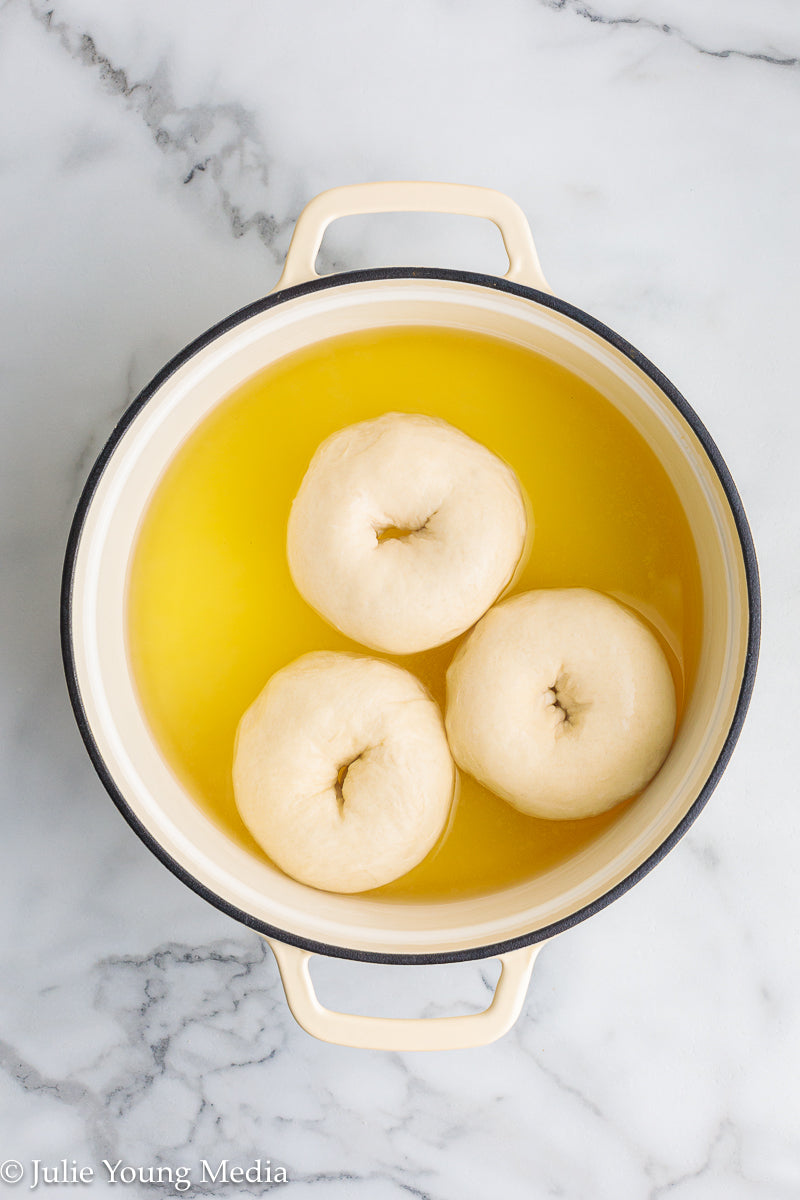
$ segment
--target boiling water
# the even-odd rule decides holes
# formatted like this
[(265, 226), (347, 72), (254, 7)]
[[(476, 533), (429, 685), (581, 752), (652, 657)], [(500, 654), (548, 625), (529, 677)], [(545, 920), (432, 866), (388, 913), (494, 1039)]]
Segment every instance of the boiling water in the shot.
[[(530, 500), (536, 526), (530, 558), (514, 589), (587, 586), (624, 600), (648, 620), (668, 654), (680, 705), (696, 669), (700, 643), (700, 580), (696, 551), (686, 517), (665, 471), (642, 437), (597, 391), (556, 364), (516, 344), (462, 331), (412, 327), (340, 336), (284, 358), (229, 395), (180, 448), (163, 476), (143, 519), (131, 567), (128, 597), (129, 653), (144, 712), (169, 764), (199, 805), (232, 839), (255, 854), (263, 855), (238, 816), (231, 781), (234, 734), (241, 715), (274, 672), (308, 650), (346, 650), (372, 654), (327, 625), (298, 595), (287, 569), (285, 541), (289, 508), (312, 455), (322, 440), (340, 427), (390, 411), (420, 412), (445, 418), (512, 464)], [(523, 815), (464, 775), (448, 830), (423, 864), (380, 892), (421, 900), (472, 895), (527, 879), (562, 862), (606, 830), (634, 799), (599, 817), (569, 822), (545, 821)], [(421, 678), (440, 704), (455, 643), (424, 653), (392, 659)]]

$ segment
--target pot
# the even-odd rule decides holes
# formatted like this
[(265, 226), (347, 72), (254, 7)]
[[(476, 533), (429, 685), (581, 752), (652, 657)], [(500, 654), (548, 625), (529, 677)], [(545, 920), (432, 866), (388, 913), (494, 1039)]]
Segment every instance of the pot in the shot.
[[(535, 956), (545, 941), (599, 911), (637, 882), (673, 847), (699, 813), (722, 774), (742, 725), (754, 680), (759, 632), (759, 588), (755, 555), (742, 504), (720, 453), (696, 414), (671, 383), (640, 353), (600, 322), (552, 295), (542, 273), (526, 218), (509, 198), (488, 189), (434, 183), (377, 183), (331, 190), (314, 199), (299, 217), (280, 281), (273, 292), (222, 321), (178, 354), (139, 395), (112, 433), (85, 485), (69, 536), (62, 589), (62, 644), (68, 686), (78, 724), (98, 775), (126, 819), (157, 857), (195, 892), (266, 938), (274, 951), (291, 1011), (308, 1033), (339, 1044), (388, 1049), (429, 1049), (473, 1046), (491, 1041), (509, 1029), (521, 1010)], [(301, 884), (231, 841), (201, 810), (172, 774), (140, 708), (126, 649), (125, 601), (128, 570), (139, 522), (167, 465), (186, 437), (228, 393), (275, 359), (335, 333), (410, 324), (449, 326), (512, 339), (554, 359), (592, 384), (630, 420), (660, 458), (684, 507), (697, 545), (702, 585), (703, 633), (699, 668), (670, 757), (639, 799), (595, 843), (533, 881), (476, 898), (424, 904), (380, 897), (323, 893)], [(440, 269), (378, 269), (318, 277), (314, 265), (324, 231), (339, 216), (390, 211), (449, 212), (485, 217), (500, 228), (510, 265), (504, 278)], [(310, 979), (309, 958), (316, 954), (388, 964), (431, 964), (498, 956), (502, 966), (493, 1001), (483, 1013), (426, 1020), (396, 1020), (335, 1013), (319, 1004)]]

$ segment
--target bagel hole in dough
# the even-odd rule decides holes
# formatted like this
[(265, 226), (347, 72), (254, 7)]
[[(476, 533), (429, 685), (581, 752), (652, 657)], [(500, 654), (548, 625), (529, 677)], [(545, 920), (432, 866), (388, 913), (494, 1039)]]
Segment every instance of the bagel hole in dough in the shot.
[(344, 785), (348, 772), (353, 765), (364, 757), (366, 749), (342, 764), (338, 769), (336, 778), (334, 784), (335, 795), (340, 815), (343, 815), (345, 806)]
[(575, 730), (580, 715), (591, 705), (579, 702), (575, 697), (569, 677), (562, 666), (551, 686), (544, 694), (546, 705), (552, 711), (557, 735), (562, 736)]
[(393, 524), (375, 528), (376, 540), (379, 545), (390, 540), (410, 540), (414, 535), (429, 532), (430, 523), (436, 515), (438, 510), (434, 510), (421, 524), (413, 526), (407, 523)]

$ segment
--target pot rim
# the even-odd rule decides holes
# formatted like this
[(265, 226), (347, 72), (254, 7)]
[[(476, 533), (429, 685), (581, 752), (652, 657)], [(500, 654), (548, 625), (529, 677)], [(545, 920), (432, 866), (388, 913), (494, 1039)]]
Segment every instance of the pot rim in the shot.
[[(726, 767), (739, 736), (750, 703), (758, 659), (761, 622), (761, 596), (755, 548), (742, 502), (722, 455), (702, 421), (671, 381), (635, 347), (594, 317), (556, 296), (500, 277), (462, 270), (421, 267), (392, 267), (350, 271), (317, 278), (272, 293), (249, 304), (216, 323), (178, 352), (152, 379), (126, 409), (96, 459), (77, 504), (66, 547), (60, 598), (60, 639), (67, 686), (77, 725), (96, 773), (125, 820), (153, 854), (184, 884), (219, 910), (262, 935), (324, 956), (393, 965), (422, 965), (468, 961), (497, 956), (548, 939), (576, 925), (608, 906), (648, 874), (681, 839), (708, 801)], [(79, 688), (72, 636), (72, 594), (78, 551), (85, 521), (104, 470), (132, 421), (171, 375), (208, 344), (246, 320), (286, 301), (335, 287), (393, 279), (428, 279), (453, 282), (509, 293), (565, 315), (612, 345), (653, 381), (691, 427), (716, 472), (733, 516), (742, 553), (748, 596), (748, 641), (743, 673), (736, 706), (724, 744), (698, 796), (679, 823), (644, 862), (605, 893), (577, 911), (549, 925), (505, 941), (465, 949), (417, 954), (398, 954), (367, 951), (307, 939), (263, 922), (214, 892), (171, 857), (131, 809), (111, 775), (92, 733)]]

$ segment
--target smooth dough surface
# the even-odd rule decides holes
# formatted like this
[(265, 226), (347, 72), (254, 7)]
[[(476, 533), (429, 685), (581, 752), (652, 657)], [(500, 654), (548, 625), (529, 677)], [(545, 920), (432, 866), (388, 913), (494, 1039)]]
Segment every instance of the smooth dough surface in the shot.
[[(418, 652), (447, 642), (474, 624), (509, 584), (524, 553), (529, 520), (521, 488), (512, 469), (493, 453), (445, 421), (417, 414), (389, 413), (335, 432), (316, 450), (293, 504), (288, 525), (287, 550), (291, 574), (300, 593), (330, 624), (365, 646), (397, 654)], [(405, 536), (383, 537), (386, 530), (403, 531)]]
[(672, 742), (676, 717), (675, 690), (667, 660), (653, 633), (627, 609), (605, 595), (586, 589), (530, 591), (510, 598), (488, 612), (459, 649), (447, 673), (446, 729), (456, 764), (521, 811), (543, 818), (572, 819), (599, 814), (642, 789), (661, 767)]
[(346, 653), (320, 652), (305, 655), (276, 673), (244, 715), (238, 728), (233, 773), (236, 803), (246, 825), (270, 858), (289, 875), (312, 886), (336, 892), (356, 892), (386, 884), (410, 870), (431, 850), (447, 824), (453, 795), (455, 771), (439, 708), (416, 678), (396, 665)]

